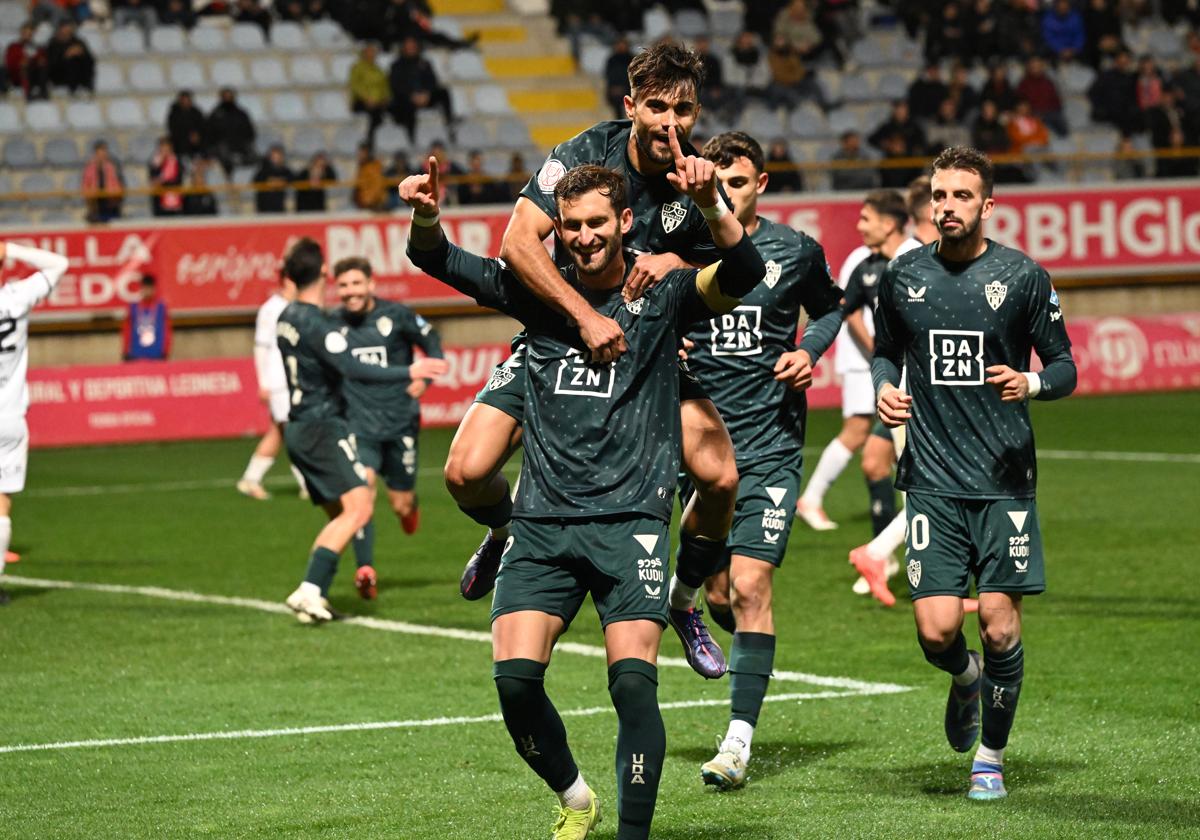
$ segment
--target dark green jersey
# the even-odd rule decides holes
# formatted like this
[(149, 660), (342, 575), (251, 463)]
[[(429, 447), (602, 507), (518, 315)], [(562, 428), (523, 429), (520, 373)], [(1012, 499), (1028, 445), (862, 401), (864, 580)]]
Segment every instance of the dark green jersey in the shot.
[[(409, 366), (413, 360), (413, 347), (419, 347), (428, 357), (439, 358), (443, 356), (439, 338), (431, 324), (402, 304), (376, 297), (371, 311), (356, 315), (341, 307), (334, 312), (334, 318), (347, 329), (345, 335), (351, 355), (362, 363), (385, 368), (397, 365)], [(343, 386), (350, 428), (357, 436), (380, 440), (391, 440), (410, 432), (412, 421), (419, 412), (419, 402), (407, 393), (408, 382), (386, 383), (347, 379)]]
[(843, 314), (847, 316), (863, 308), (873, 312), (875, 308), (880, 280), (888, 264), (887, 258), (880, 254), (874, 253), (859, 263), (851, 273), (844, 291), (844, 298), (842, 306)]
[(345, 404), (342, 392), (342, 380), (352, 378), (392, 383), (409, 382), (407, 365), (384, 368), (362, 362), (350, 353), (344, 327), (330, 318), (317, 305), (295, 300), (287, 306), (280, 315), (276, 328), (277, 342), (284, 361), (290, 397), (289, 422), (327, 419), (345, 416)]
[[(522, 190), (521, 195), (536, 204), (552, 219), (557, 216), (554, 194), (555, 185), (568, 170), (583, 164), (596, 164), (616, 171), (625, 176), (628, 202), (633, 214), (633, 228), (622, 237), (626, 252), (659, 254), (672, 253), (695, 265), (707, 265), (719, 259), (709, 228), (698, 207), (687, 197), (680, 194), (667, 180), (664, 173), (645, 177), (635, 169), (628, 157), (627, 149), (632, 127), (631, 120), (602, 122), (555, 147), (539, 170)], [(556, 245), (555, 261), (562, 269), (571, 266), (571, 256)], [(686, 141), (681, 144), (685, 155), (698, 154)]]
[(872, 367), (877, 389), (885, 379), (895, 385), (901, 365), (907, 370), (907, 392), (913, 397), (912, 417), (907, 426), (907, 445), (898, 465), (898, 488), (957, 498), (1032, 498), (1037, 484), (1034, 440), (1027, 403), (1003, 403), (995, 388), (985, 382), (988, 366), (1005, 365), (1018, 371), (1028, 371), (1033, 348), (1044, 364), (1041, 399), (1067, 395), (1075, 380), (1069, 341), (1057, 295), (1045, 270), (1023, 253), (988, 240), (985, 254), (966, 264), (949, 263), (938, 255), (938, 242), (908, 252), (894, 259), (882, 277), (876, 314), (876, 350)]
[(765, 279), (734, 310), (692, 327), (687, 336), (695, 345), (688, 353), (689, 365), (716, 406), (730, 432), (739, 461), (775, 454), (798, 454), (804, 445), (806, 397), (774, 379), (774, 366), (781, 354), (794, 350), (800, 307), (808, 313), (810, 325), (800, 346), (808, 352), (814, 364), (836, 335), (842, 319), (839, 304), (842, 292), (831, 277), (823, 249), (815, 240), (784, 225), (761, 219), (751, 239), (767, 265)]
[(409, 258), (423, 270), (487, 305), (522, 321), (528, 329), (525, 355), (526, 377), (523, 429), (524, 461), (513, 515), (522, 518), (576, 518), (636, 514), (670, 520), (680, 456), (680, 431), (677, 344), (687, 325), (714, 315), (696, 292), (696, 270), (672, 271), (640, 300), (626, 304), (618, 288), (599, 292), (586, 289), (576, 282), (573, 269), (562, 269), (564, 281), (576, 288), (595, 309), (622, 326), (629, 349), (614, 363), (589, 365), (587, 348), (565, 318), (532, 295), (499, 260), (481, 258), (444, 242), (437, 250), (421, 252), (409, 247)]

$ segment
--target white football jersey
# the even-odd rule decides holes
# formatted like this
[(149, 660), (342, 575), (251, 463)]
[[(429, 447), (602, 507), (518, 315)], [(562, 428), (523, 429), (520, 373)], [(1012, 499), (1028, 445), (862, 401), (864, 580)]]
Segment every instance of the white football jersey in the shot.
[(276, 331), (279, 317), (289, 302), (284, 296), (276, 292), (261, 305), (256, 316), (255, 339), (255, 353), (259, 390), (285, 390), (287, 386), (286, 374), (283, 359), (278, 347)]
[(8, 244), (8, 257), (40, 269), (25, 279), (7, 282), (0, 289), (0, 415), (8, 417), (25, 415), (29, 403), (28, 389), (26, 381), (28, 364), (28, 331), (29, 315), (34, 306), (49, 295), (68, 267), (67, 259), (51, 252)]
[[(836, 340), (835, 371), (841, 374), (853, 371), (870, 371), (870, 360), (862, 352), (844, 324), (840, 330)], [(872, 253), (865, 245), (857, 248), (852, 252), (843, 265), (838, 278), (839, 284), (844, 290), (855, 268)], [(920, 241), (910, 236), (899, 245), (892, 259), (922, 245)], [(874, 336), (873, 313), (867, 306), (862, 308), (864, 324), (868, 333)]]

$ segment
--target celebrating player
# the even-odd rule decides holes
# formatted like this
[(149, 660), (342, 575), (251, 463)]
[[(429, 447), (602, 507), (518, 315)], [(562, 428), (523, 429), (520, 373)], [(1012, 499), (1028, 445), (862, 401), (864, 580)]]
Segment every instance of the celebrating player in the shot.
[[(1019, 699), (1024, 667), (1021, 627), (1023, 595), (1045, 591), (1044, 562), (1035, 498), (1036, 460), (1027, 400), (1064, 398), (1075, 388), (1076, 372), (1057, 294), (1045, 269), (1023, 254), (985, 238), (981, 224), (993, 214), (993, 163), (973, 148), (951, 147), (940, 154), (932, 166), (933, 212), (942, 240), (903, 255), (891, 264), (881, 280), (876, 317), (876, 348), (872, 366), (880, 419), (890, 427), (907, 424), (907, 443), (899, 464), (897, 486), (907, 492), (907, 570), (920, 644), (928, 662), (953, 676), (944, 720), (947, 738), (955, 751), (968, 752), (982, 730), (981, 744), (974, 759), (968, 796), (973, 799), (1004, 798), (1003, 757)], [(979, 626), (985, 656), (968, 650), (962, 631), (963, 606), (972, 575), (979, 593)], [(1029, 370), (1032, 348), (1046, 366), (1039, 374)], [(867, 575), (872, 589), (886, 586), (885, 575)], [(911, 393), (899, 388), (902, 367)]]
[[(279, 315), (296, 296), (295, 284), (281, 274), (278, 288), (260, 307), (256, 316), (254, 344), (254, 359), (260, 399), (266, 404), (270, 415), (271, 424), (257, 445), (236, 488), (242, 494), (258, 500), (270, 499), (270, 495), (263, 485), (263, 479), (275, 461), (283, 442), (283, 425), (288, 421), (289, 395), (283, 361), (277, 344), (276, 329)], [(293, 464), (290, 468), (300, 487), (302, 497), (306, 492), (301, 474)]]
[[(727, 790), (745, 783), (752, 738), (773, 667), (776, 640), (772, 609), (773, 574), (783, 561), (799, 489), (807, 407), (804, 391), (811, 385), (813, 366), (833, 342), (841, 323), (840, 290), (831, 277), (822, 247), (811, 237), (757, 216), (757, 200), (768, 185), (762, 149), (752, 137), (735, 130), (715, 137), (704, 147), (703, 156), (711, 161), (737, 216), (767, 265), (764, 280), (732, 311), (698, 325), (689, 332), (688, 362), (729, 427), (736, 453), (739, 484), (734, 519), (726, 550), (732, 556), (724, 594), (710, 598), (711, 604), (730, 599), (736, 626), (730, 660), (731, 719), (716, 756), (701, 767), (704, 782)], [(798, 349), (795, 340), (801, 305), (810, 318)]]
[(576, 324), (537, 299), (500, 260), (478, 258), (446, 242), (437, 219), (437, 167), (431, 159), (429, 175), (408, 177), (400, 186), (400, 196), (415, 209), (408, 256), (418, 267), (480, 301), (521, 320), (528, 329), (523, 428), (525, 452), (519, 489), (492, 606), (494, 673), (504, 719), (519, 754), (560, 797), (561, 811), (553, 831), (556, 840), (584, 838), (599, 820), (597, 800), (575, 765), (560, 717), (544, 691), (543, 679), (555, 640), (564, 632), (590, 591), (604, 629), (610, 694), (617, 713), (618, 840), (648, 838), (665, 751), (665, 733), (657, 702), (657, 651), (667, 616), (668, 533), (681, 439), (676, 348), (685, 327), (731, 309), (762, 278), (765, 267), (748, 236), (720, 199), (711, 162), (682, 153), (672, 126), (667, 132), (676, 166), (667, 179), (700, 206), (723, 260), (703, 270), (674, 270), (637, 301), (626, 302), (621, 291), (633, 266), (623, 257), (623, 237), (635, 224), (626, 202), (624, 174), (593, 165), (578, 166), (557, 179), (555, 231), (573, 263), (559, 275), (623, 332), (627, 352), (609, 362), (590, 362)]
[(384, 367), (360, 361), (349, 349), (349, 344), (339, 325), (322, 313), (326, 269), (320, 246), (308, 237), (296, 241), (285, 258), (283, 272), (297, 287), (297, 298), (282, 311), (277, 324), (278, 344), (284, 360), (290, 393), (289, 421), (283, 429), (290, 460), (301, 470), (313, 504), (320, 505), (330, 519), (318, 535), (311, 551), (305, 579), (285, 601), (302, 623), (331, 620), (334, 616), (327, 598), (340, 554), (355, 533), (367, 525), (371, 515), (371, 494), (367, 487), (365, 469), (358, 460), (354, 440), (347, 426), (341, 380), (351, 378), (396, 384), (442, 375), (448, 366), (440, 359), (422, 359), (411, 364)]
[[(29, 405), (29, 396), (27, 383), (29, 314), (35, 305), (50, 295), (69, 267), (67, 258), (49, 251), (0, 241), (0, 266), (8, 259), (27, 264), (37, 270), (24, 280), (7, 282), (0, 289), (0, 575), (4, 572), (6, 562), (16, 558), (8, 552), (12, 533), (12, 495), (24, 490), (29, 439), (25, 416)], [(8, 602), (8, 595), (0, 588), (0, 606)]]
[[(417, 467), (417, 442), (420, 425), (419, 399), (431, 380), (418, 378), (405, 383), (386, 383), (352, 379), (344, 380), (343, 391), (347, 404), (349, 429), (355, 440), (359, 461), (365, 468), (373, 512), (376, 476), (381, 475), (388, 490), (389, 501), (406, 534), (413, 534), (419, 525), (419, 510), (414, 490)], [(339, 261), (334, 268), (335, 285), (342, 305), (333, 316), (344, 325), (350, 353), (363, 363), (384, 367), (412, 364), (414, 347), (419, 347), (428, 358), (443, 358), (439, 336), (427, 321), (402, 304), (376, 297), (371, 265), (365, 258), (351, 257)], [(357, 567), (355, 583), (361, 597), (373, 600), (377, 591), (377, 576), (373, 561), (374, 527), (372, 520), (353, 539)]]
[[(570, 265), (570, 257), (559, 241), (552, 261), (542, 243), (555, 229), (554, 187), (568, 169), (584, 163), (598, 163), (623, 174), (634, 224), (622, 241), (632, 260), (625, 296), (631, 301), (670, 270), (712, 263), (717, 258), (707, 226), (694, 202), (671, 186), (675, 161), (669, 134), (673, 131), (684, 154), (695, 154), (686, 141), (700, 112), (699, 98), (704, 65), (693, 51), (665, 42), (636, 55), (629, 67), (630, 94), (624, 99), (628, 120), (601, 123), (556, 147), (518, 198), (500, 254), (520, 280), (545, 302), (574, 321), (594, 361), (611, 362), (625, 350), (625, 339), (613, 320), (595, 311), (580, 293), (563, 283), (557, 267)], [(681, 373), (684, 467), (697, 489), (696, 501), (682, 523), (678, 572), (687, 579), (687, 588), (677, 588), (670, 617), (694, 669), (713, 679), (725, 673), (724, 658), (694, 606), (696, 589), (721, 562), (736, 497), (737, 477), (732, 444), (715, 407), (685, 373)], [(446, 465), (446, 484), (464, 512), (491, 530), (463, 573), (461, 588), (465, 598), (476, 599), (490, 592), (508, 530), (511, 507), (508, 483), (499, 470), (518, 445), (523, 411), (524, 352), (515, 340), (516, 351), (494, 374), (467, 414), (454, 439)]]

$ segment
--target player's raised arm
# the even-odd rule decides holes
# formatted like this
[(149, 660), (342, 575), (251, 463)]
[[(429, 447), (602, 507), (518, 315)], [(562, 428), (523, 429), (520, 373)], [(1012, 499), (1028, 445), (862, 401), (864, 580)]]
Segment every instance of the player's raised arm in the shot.
[(440, 223), (439, 190), (439, 167), (436, 157), (431, 155), (428, 160), (428, 173), (407, 176), (398, 186), (399, 197), (413, 209), (412, 223), (409, 236), (409, 248), (421, 251), (431, 251), (439, 247), (445, 239)]
[(11, 311), (7, 314), (11, 317), (19, 317), (27, 313), (35, 305), (50, 294), (70, 266), (66, 257), (47, 250), (25, 246), (15, 243), (0, 242), (0, 263), (9, 258), (35, 268), (37, 272), (16, 284), (6, 287), (10, 289), (6, 294), (9, 300), (10, 309), (14, 307), (21, 311)]

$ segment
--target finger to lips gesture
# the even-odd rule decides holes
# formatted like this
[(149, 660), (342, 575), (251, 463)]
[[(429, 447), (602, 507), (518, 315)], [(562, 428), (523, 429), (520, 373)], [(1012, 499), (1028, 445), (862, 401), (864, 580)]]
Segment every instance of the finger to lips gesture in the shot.
[(430, 217), (438, 215), (439, 209), (439, 169), (436, 157), (430, 156), (428, 160), (428, 173), (408, 176), (400, 184), (398, 189), (401, 200), (413, 208), (416, 214)]
[(693, 155), (684, 155), (674, 126), (668, 126), (669, 144), (675, 160), (675, 171), (666, 173), (667, 180), (676, 189), (690, 198), (702, 207), (713, 207), (719, 199), (716, 188), (715, 165), (707, 159)]

